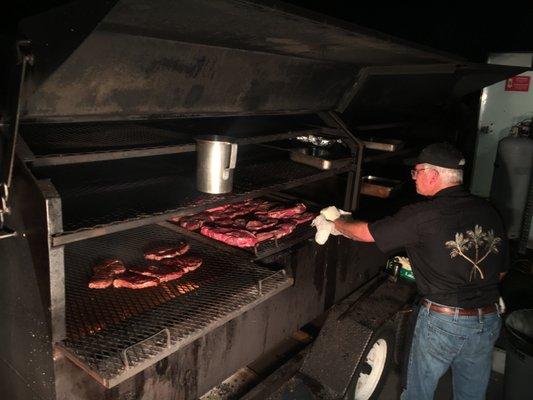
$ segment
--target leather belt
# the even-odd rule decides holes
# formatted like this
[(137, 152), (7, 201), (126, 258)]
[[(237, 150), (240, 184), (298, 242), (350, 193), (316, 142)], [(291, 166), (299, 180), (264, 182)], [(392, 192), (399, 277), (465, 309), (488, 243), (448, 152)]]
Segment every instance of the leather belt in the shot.
[(432, 311), (450, 316), (454, 316), (458, 309), (458, 316), (475, 316), (493, 313), (497, 311), (496, 305), (492, 304), (479, 308), (464, 308), (441, 306), (424, 299), (422, 303), (425, 307)]

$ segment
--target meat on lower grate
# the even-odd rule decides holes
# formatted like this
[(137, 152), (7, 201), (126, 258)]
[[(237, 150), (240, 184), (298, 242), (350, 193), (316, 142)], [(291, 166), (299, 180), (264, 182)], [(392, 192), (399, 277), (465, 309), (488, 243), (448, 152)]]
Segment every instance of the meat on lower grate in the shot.
[(103, 289), (111, 286), (116, 275), (123, 273), (127, 270), (126, 269), (122, 261), (115, 259), (108, 259), (96, 264), (93, 268), (93, 276), (89, 282), (88, 287), (92, 289)]
[(134, 272), (127, 272), (114, 279), (113, 286), (116, 288), (143, 289), (144, 288), (157, 286), (159, 283), (159, 279), (154, 277), (142, 275)]
[(190, 248), (189, 244), (183, 241), (179, 241), (172, 244), (159, 245), (151, 247), (149, 250), (145, 251), (144, 257), (148, 260), (157, 261), (167, 258), (170, 258), (185, 254)]
[(162, 260), (160, 264), (167, 266), (171, 268), (179, 268), (186, 272), (190, 272), (195, 270), (201, 266), (203, 262), (202, 258), (191, 256), (183, 256)]
[(166, 282), (178, 279), (182, 277), (186, 272), (182, 269), (168, 266), (148, 265), (150, 266), (138, 267), (130, 267), (129, 270), (135, 273), (151, 277), (157, 278), (161, 282)]

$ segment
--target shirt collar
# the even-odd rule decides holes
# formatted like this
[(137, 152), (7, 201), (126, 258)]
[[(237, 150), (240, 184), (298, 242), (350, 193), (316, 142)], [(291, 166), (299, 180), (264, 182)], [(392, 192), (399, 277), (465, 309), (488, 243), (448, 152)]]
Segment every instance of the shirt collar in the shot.
[(455, 186), (448, 187), (444, 189), (443, 189), (438, 192), (433, 196), (430, 198), (451, 197), (460, 197), (468, 194), (468, 193), (465, 188), (461, 185), (457, 185)]

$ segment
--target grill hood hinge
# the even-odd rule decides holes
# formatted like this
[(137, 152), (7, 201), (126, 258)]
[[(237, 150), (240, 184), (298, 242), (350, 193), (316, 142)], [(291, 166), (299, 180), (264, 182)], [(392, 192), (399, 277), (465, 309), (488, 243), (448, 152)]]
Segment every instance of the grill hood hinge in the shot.
[(16, 236), (16, 232), (5, 225), (6, 216), (10, 213), (9, 200), (9, 196), (12, 180), (15, 157), (15, 151), (19, 129), (20, 115), (20, 107), (22, 99), (22, 90), (26, 75), (28, 65), (32, 65), (34, 60), (33, 55), (29, 52), (30, 42), (26, 40), (21, 40), (16, 43), (17, 57), (16, 64), (10, 81), (12, 85), (9, 92), (7, 116), (2, 132), (3, 152), (1, 162), (1, 168), (2, 177), (0, 183), (0, 240), (11, 237)]

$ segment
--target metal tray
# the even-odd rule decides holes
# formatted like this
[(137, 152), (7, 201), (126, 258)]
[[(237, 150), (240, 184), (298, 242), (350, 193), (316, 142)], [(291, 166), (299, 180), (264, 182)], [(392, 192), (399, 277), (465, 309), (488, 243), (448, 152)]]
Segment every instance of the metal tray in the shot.
[(383, 139), (369, 138), (362, 141), (367, 149), (383, 151), (389, 152), (393, 152), (400, 149), (405, 145), (404, 141), (396, 139)]
[(344, 155), (337, 155), (325, 149), (315, 147), (311, 148), (303, 148), (295, 149), (290, 152), (290, 159), (293, 161), (314, 167), (319, 169), (326, 170), (341, 168), (349, 165), (352, 160), (351, 157)]
[(397, 191), (403, 185), (403, 181), (369, 175), (362, 177), (361, 194), (382, 198), (388, 198)]

